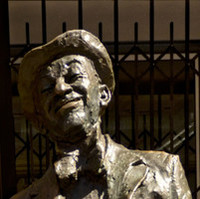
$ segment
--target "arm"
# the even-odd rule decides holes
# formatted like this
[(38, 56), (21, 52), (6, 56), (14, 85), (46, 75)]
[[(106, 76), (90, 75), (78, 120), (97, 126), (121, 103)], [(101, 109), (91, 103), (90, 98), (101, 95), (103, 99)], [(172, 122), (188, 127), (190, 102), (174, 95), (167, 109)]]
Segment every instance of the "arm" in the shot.
[(188, 184), (187, 180), (185, 176), (185, 173), (180, 162), (179, 156), (175, 155), (173, 157), (173, 171), (172, 180), (172, 195), (174, 191), (176, 191), (177, 197), (179, 199), (192, 199), (191, 193)]

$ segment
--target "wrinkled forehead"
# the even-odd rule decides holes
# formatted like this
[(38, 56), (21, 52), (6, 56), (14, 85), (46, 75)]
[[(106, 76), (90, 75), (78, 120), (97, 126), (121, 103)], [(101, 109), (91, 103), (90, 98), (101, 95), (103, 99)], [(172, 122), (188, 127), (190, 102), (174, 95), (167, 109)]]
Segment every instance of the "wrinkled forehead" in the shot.
[(38, 71), (40, 77), (47, 76), (57, 77), (61, 74), (65, 75), (68, 73), (79, 73), (86, 74), (89, 76), (87, 77), (94, 76), (92, 75), (98, 76), (94, 66), (94, 63), (89, 59), (83, 56), (79, 55), (67, 55), (57, 59), (43, 67)]

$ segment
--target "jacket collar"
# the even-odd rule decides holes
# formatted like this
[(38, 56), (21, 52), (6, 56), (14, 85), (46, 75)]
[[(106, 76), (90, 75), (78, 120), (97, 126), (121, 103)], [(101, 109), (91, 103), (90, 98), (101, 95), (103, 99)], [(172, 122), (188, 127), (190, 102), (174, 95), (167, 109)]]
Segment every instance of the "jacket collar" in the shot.
[[(107, 177), (108, 189), (109, 198), (121, 198), (125, 195), (130, 191), (135, 192), (145, 179), (149, 169), (148, 168), (143, 159), (132, 150), (129, 150), (122, 146), (112, 141), (112, 139), (108, 135), (104, 135), (107, 141), (106, 149), (106, 153), (105, 157), (103, 161), (104, 168), (106, 172)], [(57, 177), (54, 169), (51, 165), (43, 177), (32, 185), (30, 192), (30, 199), (52, 199), (56, 197), (59, 193), (59, 189)]]

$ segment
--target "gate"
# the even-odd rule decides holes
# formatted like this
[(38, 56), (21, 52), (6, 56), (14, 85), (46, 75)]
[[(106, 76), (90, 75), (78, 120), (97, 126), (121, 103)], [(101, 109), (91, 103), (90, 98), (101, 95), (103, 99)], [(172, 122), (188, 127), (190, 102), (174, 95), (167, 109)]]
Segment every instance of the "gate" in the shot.
[[(116, 88), (111, 104), (107, 109), (102, 121), (102, 128), (105, 133), (110, 133), (112, 138), (118, 142), (123, 144), (132, 149), (163, 150), (172, 153), (180, 155), (181, 161), (184, 167), (194, 198), (197, 198), (200, 188), (200, 151), (199, 146), (200, 142), (199, 131), (199, 91), (200, 41), (190, 41), (190, 0), (185, 0), (185, 41), (176, 41), (174, 38), (174, 24), (172, 21), (169, 26), (169, 40), (161, 42), (155, 40), (155, 31), (154, 0), (149, 0), (149, 41), (143, 42), (139, 40), (140, 24), (135, 21), (133, 40), (124, 42), (119, 41), (119, 0), (113, 0), (114, 25), (114, 41), (103, 41), (103, 23), (99, 22), (98, 27), (98, 36), (109, 51), (113, 64), (116, 82)], [(55, 151), (54, 144), (50, 141), (46, 135), (42, 135), (36, 130), (31, 125), (24, 117), (21, 110), (17, 108), (19, 103), (17, 88), (17, 79), (18, 69), (21, 59), (26, 52), (39, 44), (30, 43), (30, 36), (29, 23), (26, 23), (26, 45), (10, 45), (11, 51), (10, 65), (12, 69), (13, 92), (14, 108), (16, 151), (16, 164), (18, 184), (19, 189), (29, 184), (44, 173), (50, 163), (55, 157)], [(46, 0), (41, 0), (42, 20), (42, 43), (47, 43)], [(83, 8), (84, 1), (78, 0), (78, 28), (84, 29), (83, 20), (84, 15)], [(67, 30), (66, 21), (62, 25), (63, 32)]]

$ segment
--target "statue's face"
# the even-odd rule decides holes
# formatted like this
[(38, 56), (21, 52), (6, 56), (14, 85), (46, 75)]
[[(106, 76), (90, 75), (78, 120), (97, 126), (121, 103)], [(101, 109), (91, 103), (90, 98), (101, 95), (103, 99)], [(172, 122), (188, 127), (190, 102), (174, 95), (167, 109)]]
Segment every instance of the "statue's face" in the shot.
[(92, 64), (94, 64), (85, 57), (77, 55), (68, 55), (52, 62), (49, 66), (43, 67), (43, 69), (38, 72), (39, 74), (36, 83), (36, 89), (35, 98), (36, 106), (45, 126), (50, 131), (52, 138), (74, 143), (86, 138), (91, 131), (92, 127), (98, 122), (100, 116), (100, 112), (102, 104), (101, 101), (105, 99), (105, 94), (101, 94), (105, 91), (106, 86), (99, 83), (99, 78)]

